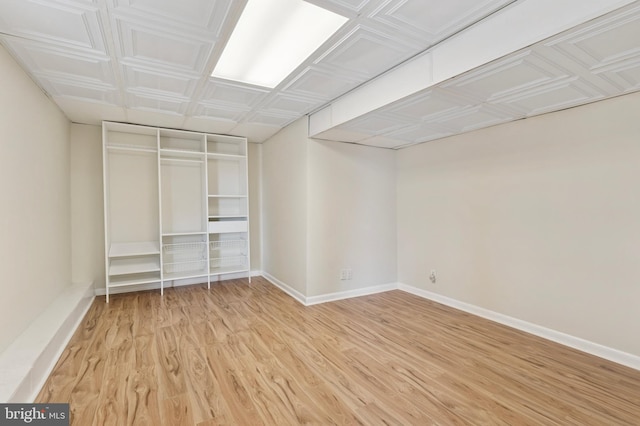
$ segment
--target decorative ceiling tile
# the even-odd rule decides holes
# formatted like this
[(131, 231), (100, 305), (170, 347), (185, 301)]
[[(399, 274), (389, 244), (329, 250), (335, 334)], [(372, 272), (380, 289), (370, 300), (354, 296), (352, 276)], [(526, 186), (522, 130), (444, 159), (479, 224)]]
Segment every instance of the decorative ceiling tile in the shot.
[(164, 96), (191, 97), (197, 83), (197, 79), (192, 78), (179, 74), (162, 73), (156, 70), (123, 65), (124, 75), (124, 86), (126, 90), (146, 91), (150, 93), (154, 93), (158, 96)]
[(99, 9), (91, 4), (83, 3), (63, 3), (51, 1), (4, 0), (0, 2), (0, 33), (7, 34), (31, 40), (37, 40), (47, 43), (83, 49), (106, 54), (105, 44), (99, 14)]
[(511, 117), (487, 105), (477, 105), (472, 107), (464, 107), (433, 119), (427, 123), (439, 125), (438, 127), (449, 129), (453, 133), (461, 133), (505, 122), (516, 117)]
[(555, 47), (586, 68), (597, 72), (598, 68), (607, 67), (615, 63), (636, 57), (640, 54), (640, 6), (635, 2), (631, 7), (627, 7), (607, 18), (601, 19), (575, 30), (570, 31), (549, 41), (544, 45)]
[(131, 91), (127, 93), (126, 100), (126, 104), (129, 109), (137, 109), (175, 115), (184, 115), (188, 102), (188, 98), (181, 98), (165, 96), (158, 96), (145, 93)]
[(315, 61), (316, 65), (321, 62), (325, 66), (345, 71), (352, 74), (355, 79), (372, 78), (389, 69), (410, 56), (419, 48), (409, 42), (399, 42), (391, 38), (386, 34), (359, 25), (350, 32)]
[(285, 113), (293, 113), (300, 116), (317, 107), (325, 103), (321, 99), (306, 97), (295, 96), (282, 93), (277, 93), (269, 99), (263, 106), (266, 111)]
[(201, 103), (196, 106), (193, 116), (201, 118), (210, 117), (225, 120), (232, 121), (236, 123), (244, 119), (249, 113), (251, 109), (245, 108), (234, 108), (223, 104)]
[(200, 77), (213, 47), (213, 41), (203, 40), (192, 35), (169, 32), (162, 28), (143, 25), (137, 22), (132, 22), (120, 18), (115, 20), (115, 26), (117, 33), (117, 49), (121, 64), (147, 68), (161, 67), (168, 72), (182, 73), (187, 77)]
[(374, 135), (374, 136), (388, 133), (408, 125), (408, 123), (401, 121), (394, 117), (379, 113), (371, 113), (345, 123), (340, 126), (341, 130), (346, 130), (367, 135)]
[(252, 123), (264, 125), (274, 126), (278, 126), (281, 128), (285, 126), (293, 121), (299, 117), (293, 114), (277, 114), (260, 111), (250, 115), (246, 120), (247, 123)]
[(162, 127), (177, 128), (182, 128), (185, 120), (184, 116), (179, 114), (167, 113), (149, 109), (127, 109), (126, 112), (128, 122), (151, 126), (157, 126), (153, 123), (162, 123)]
[(128, 121), (124, 107), (95, 102), (88, 102), (85, 100), (66, 97), (53, 97), (55, 102), (72, 122), (96, 125), (100, 125), (102, 121), (116, 121), (123, 122)]
[(247, 138), (249, 142), (261, 142), (267, 139), (277, 133), (281, 128), (278, 126), (273, 126), (261, 124), (253, 123), (241, 123), (236, 126), (232, 129), (231, 133), (238, 136), (242, 136)]
[(572, 77), (547, 85), (506, 98), (501, 99), (500, 103), (515, 107), (528, 116), (538, 115), (547, 112), (571, 107), (594, 101), (605, 97), (605, 95), (599, 93), (590, 85), (580, 80), (576, 77)]
[(208, 81), (201, 100), (202, 102), (227, 104), (246, 108), (250, 108), (262, 99), (269, 91), (265, 89), (246, 84), (234, 83), (223, 80), (213, 78)]
[[(554, 49), (560, 57), (573, 61), (586, 71), (582, 76), (588, 79), (600, 78), (615, 86), (615, 90), (605, 90), (609, 95), (614, 95), (620, 92), (627, 92), (638, 89), (638, 79), (635, 75), (640, 59), (640, 5), (633, 5), (625, 8), (608, 18), (602, 19), (552, 39), (544, 45)], [(597, 80), (593, 83), (598, 85)]]
[(431, 117), (447, 113), (469, 104), (452, 95), (444, 93), (439, 89), (432, 89), (415, 94), (393, 104), (386, 108), (389, 114), (408, 121), (414, 121), (425, 120)]
[(350, 76), (340, 75), (342, 74), (310, 67), (304, 70), (282, 90), (285, 93), (295, 95), (302, 97), (312, 97), (328, 101), (351, 89), (357, 85), (360, 81)]
[(214, 118), (216, 117), (187, 117), (184, 122), (184, 126), (183, 128), (195, 131), (217, 134), (230, 134), (232, 130), (236, 125), (237, 123), (233, 121)]
[(232, 0), (182, 0), (178, 1), (172, 0), (110, 0), (116, 14), (122, 16), (138, 17), (143, 20), (151, 18), (161, 21), (169, 25), (174, 25), (178, 24), (186, 28), (211, 34), (215, 37), (219, 36), (232, 8)]
[(397, 146), (420, 143), (432, 140), (449, 136), (453, 134), (453, 132), (436, 124), (431, 123), (429, 124), (418, 124), (384, 135), (387, 138), (394, 140), (398, 140), (399, 142)]
[(62, 48), (41, 42), (22, 39), (21, 38), (5, 36), (1, 38), (5, 45), (20, 62), (35, 76), (41, 76), (45, 78), (53, 78), (82, 81), (92, 84), (101, 84), (114, 85), (115, 81), (109, 56), (97, 54), (89, 54), (76, 49)]
[(606, 77), (609, 81), (613, 81), (624, 92), (628, 92), (640, 90), (640, 56), (634, 59), (618, 63), (615, 66), (599, 69), (597, 74), (601, 76)]
[(368, 4), (377, 2), (369, 0), (305, 0), (325, 9), (330, 10), (343, 15), (344, 16), (358, 16)]
[(74, 79), (50, 78), (39, 76), (39, 81), (43, 88), (53, 97), (66, 97), (78, 100), (84, 100), (90, 102), (97, 102), (114, 105), (121, 105), (122, 101), (120, 93), (116, 87), (105, 84), (94, 84), (78, 81)]
[(505, 5), (512, 2), (512, 0), (486, 0), (482, 1), (472, 0), (443, 1), (438, 0), (401, 0), (389, 2), (383, 7), (375, 11), (371, 16), (372, 20), (388, 25), (395, 30), (412, 35), (415, 39), (423, 41), (426, 47), (489, 15)]
[(547, 61), (536, 54), (533, 50), (529, 49), (496, 61), (486, 66), (481, 67), (442, 85), (445, 89), (463, 96), (470, 97), (481, 102), (487, 101), (489, 102), (502, 97), (525, 91), (543, 84), (547, 84), (564, 79), (568, 77), (567, 71)]

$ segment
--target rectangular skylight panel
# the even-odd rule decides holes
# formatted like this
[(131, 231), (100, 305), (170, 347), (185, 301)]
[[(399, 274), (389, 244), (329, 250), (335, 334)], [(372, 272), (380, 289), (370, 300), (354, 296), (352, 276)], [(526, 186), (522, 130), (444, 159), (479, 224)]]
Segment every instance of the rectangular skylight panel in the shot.
[(271, 88), (275, 87), (316, 50), (346, 22), (347, 18), (302, 0), (249, 0), (213, 72), (212, 76)]

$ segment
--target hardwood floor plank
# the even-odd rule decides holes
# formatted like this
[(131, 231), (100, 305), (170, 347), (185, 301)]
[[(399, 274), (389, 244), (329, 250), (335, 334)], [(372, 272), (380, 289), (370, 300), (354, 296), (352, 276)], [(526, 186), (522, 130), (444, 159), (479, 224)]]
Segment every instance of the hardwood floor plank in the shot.
[(144, 425), (153, 426), (161, 424), (161, 416), (159, 404), (157, 374), (156, 376), (155, 367), (135, 368), (129, 380), (126, 394), (127, 400), (127, 425)]
[(361, 425), (380, 424), (423, 425), (640, 425), (640, 371), (633, 370), (501, 325), (398, 291), (305, 307), (262, 279), (256, 277), (251, 284), (239, 279), (212, 284), (210, 291), (203, 285), (165, 289), (164, 297), (153, 291), (112, 296), (111, 304), (97, 297), (38, 396), (37, 402), (70, 402), (72, 425), (135, 424), (162, 425), (262, 425), (331, 424)]
[[(127, 395), (130, 378), (132, 371), (131, 367), (126, 365), (112, 364), (106, 368), (100, 393), (98, 397), (96, 412), (92, 422), (93, 426), (110, 425), (117, 426), (126, 422), (128, 418), (128, 412)], [(74, 418), (71, 424), (82, 424)]]
[(195, 425), (193, 418), (191, 404), (187, 394), (182, 394), (171, 398), (168, 398), (162, 401), (161, 406), (162, 425), (181, 426), (191, 426)]
[(70, 405), (70, 419), (73, 424), (84, 425), (91, 425), (96, 414), (98, 399), (104, 383), (104, 377), (106, 356), (101, 353), (88, 353), (79, 372), (77, 380), (69, 396), (68, 401)]
[(201, 350), (197, 339), (194, 335), (194, 331), (189, 324), (183, 324), (176, 326), (179, 337), (179, 348), (181, 359), (184, 365), (187, 393), (190, 398), (194, 421), (198, 423), (209, 420), (214, 420), (220, 424), (229, 424), (229, 410), (219, 384), (215, 379), (209, 368), (207, 361)]
[(156, 336), (154, 332), (153, 334), (145, 334), (135, 337), (133, 343), (134, 350), (133, 365), (135, 368), (154, 367), (158, 364), (156, 345)]
[(184, 364), (179, 349), (179, 338), (174, 327), (161, 327), (156, 334), (156, 358), (158, 361), (158, 374), (161, 391), (161, 399), (165, 399), (187, 393), (184, 372)]
[(204, 350), (210, 370), (215, 379), (220, 385), (220, 392), (224, 395), (230, 410), (239, 424), (256, 425), (260, 425), (264, 424), (263, 420), (258, 414), (249, 394), (240, 376), (242, 372), (236, 368), (228, 358), (230, 353), (225, 349), (223, 344), (207, 345)]

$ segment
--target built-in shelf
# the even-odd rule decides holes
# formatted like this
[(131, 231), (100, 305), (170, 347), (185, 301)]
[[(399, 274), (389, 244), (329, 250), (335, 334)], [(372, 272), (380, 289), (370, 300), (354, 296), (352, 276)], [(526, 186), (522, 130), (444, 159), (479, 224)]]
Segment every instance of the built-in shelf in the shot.
[(209, 159), (217, 160), (215, 159), (224, 160), (242, 160), (246, 159), (246, 155), (225, 154), (211, 153), (207, 153), (208, 160)]
[(130, 275), (122, 276), (115, 276), (110, 279), (109, 287), (121, 287), (144, 284), (158, 282), (162, 281), (159, 272), (154, 273), (146, 273)]
[(161, 163), (167, 164), (176, 163), (183, 163), (198, 164), (202, 164), (203, 160), (199, 159), (187, 158), (175, 158), (171, 157), (171, 158), (162, 157), (161, 159)]
[(123, 145), (114, 144), (106, 146), (107, 150), (112, 151), (121, 151), (136, 152), (153, 153), (157, 153), (157, 149), (151, 148), (139, 147), (128, 145)]
[(165, 149), (160, 149), (160, 155), (163, 160), (168, 159), (196, 159), (200, 161), (204, 160), (205, 153), (196, 151), (187, 150)]
[(210, 274), (207, 274), (206, 270), (200, 270), (202, 271), (192, 272), (164, 273), (164, 280), (172, 280), (182, 279), (201, 278), (206, 277)]
[(197, 231), (195, 232), (188, 232), (168, 233), (163, 233), (162, 236), (165, 237), (185, 236), (198, 235), (205, 235), (208, 233), (205, 231)]
[(241, 250), (246, 249), (247, 245), (247, 241), (242, 239), (229, 239), (227, 240), (213, 240), (209, 242), (209, 248), (211, 251), (226, 250)]
[(210, 274), (217, 274), (237, 272), (242, 272), (247, 270), (248, 266), (248, 260), (246, 256), (225, 256), (227, 257), (209, 258), (210, 270)]
[(143, 257), (139, 258), (132, 258), (114, 259), (110, 261), (109, 272), (109, 276), (126, 275), (151, 272), (160, 271), (159, 257)]
[(162, 295), (166, 280), (198, 279), (210, 284), (212, 275), (247, 271), (249, 267), (249, 217), (247, 138), (108, 122), (103, 122), (103, 157), (106, 283), (106, 299), (108, 303), (110, 288), (152, 283), (158, 283)]
[(110, 259), (111, 258), (137, 256), (151, 255), (160, 253), (160, 244), (156, 241), (151, 241), (147, 242), (138, 242), (116, 243), (112, 243), (110, 247), (109, 254)]
[(249, 270), (245, 267), (240, 265), (234, 265), (236, 266), (220, 267), (211, 267), (210, 270), (210, 275), (217, 275), (228, 274), (246, 272)]

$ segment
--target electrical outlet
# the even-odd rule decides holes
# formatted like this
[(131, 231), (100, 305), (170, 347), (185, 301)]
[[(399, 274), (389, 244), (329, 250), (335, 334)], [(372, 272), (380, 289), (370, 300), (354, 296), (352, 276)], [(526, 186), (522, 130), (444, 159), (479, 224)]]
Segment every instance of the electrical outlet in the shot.
[(429, 278), (432, 283), (436, 283), (436, 270), (434, 269), (433, 268), (430, 272)]
[(346, 269), (341, 269), (340, 274), (340, 280), (351, 280), (353, 277), (353, 273), (352, 269), (348, 268), (344, 268)]

